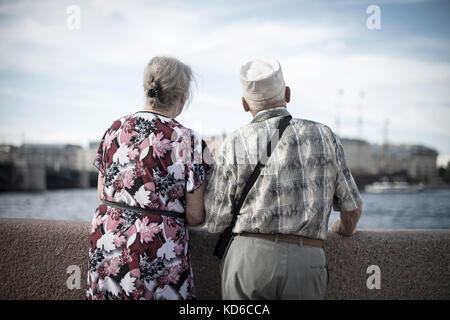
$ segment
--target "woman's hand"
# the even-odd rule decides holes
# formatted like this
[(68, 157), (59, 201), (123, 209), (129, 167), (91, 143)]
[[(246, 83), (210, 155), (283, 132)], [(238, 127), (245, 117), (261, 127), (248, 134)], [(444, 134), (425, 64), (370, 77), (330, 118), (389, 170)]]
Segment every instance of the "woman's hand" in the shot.
[(98, 187), (97, 189), (98, 193), (98, 197), (100, 201), (103, 201), (103, 191), (102, 193), (104, 179), (99, 171), (98, 178)]

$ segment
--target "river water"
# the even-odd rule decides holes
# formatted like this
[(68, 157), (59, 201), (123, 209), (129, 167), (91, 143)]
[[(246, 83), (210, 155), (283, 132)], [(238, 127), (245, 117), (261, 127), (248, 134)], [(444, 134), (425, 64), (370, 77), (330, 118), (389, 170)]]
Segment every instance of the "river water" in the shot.
[[(362, 193), (363, 203), (363, 214), (358, 225), (361, 228), (378, 228), (393, 229), (397, 228), (420, 229), (450, 229), (450, 190), (427, 190), (419, 193), (409, 194), (374, 194)], [(95, 189), (68, 189), (64, 190), (54, 190), (41, 193), (0, 193), (0, 218), (27, 218), (84, 221), (91, 221), (94, 212), (99, 203)], [(339, 212), (332, 212), (330, 217), (329, 226), (339, 216)]]

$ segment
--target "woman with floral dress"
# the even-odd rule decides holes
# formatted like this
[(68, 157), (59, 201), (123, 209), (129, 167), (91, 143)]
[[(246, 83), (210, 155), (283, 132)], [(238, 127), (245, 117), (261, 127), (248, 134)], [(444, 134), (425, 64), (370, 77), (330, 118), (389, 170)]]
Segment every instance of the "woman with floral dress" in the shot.
[(190, 67), (172, 57), (154, 57), (144, 71), (144, 88), (146, 95), (146, 104), (143, 109), (116, 120), (106, 131), (100, 144), (94, 163), (99, 171), (98, 185), (100, 204), (93, 217), (89, 240), (89, 261), (87, 299), (195, 299), (193, 275), (191, 266), (187, 225), (200, 225), (205, 217), (203, 196), (212, 159), (205, 143), (198, 134), (174, 120), (181, 112), (186, 101), (189, 97), (192, 74)]

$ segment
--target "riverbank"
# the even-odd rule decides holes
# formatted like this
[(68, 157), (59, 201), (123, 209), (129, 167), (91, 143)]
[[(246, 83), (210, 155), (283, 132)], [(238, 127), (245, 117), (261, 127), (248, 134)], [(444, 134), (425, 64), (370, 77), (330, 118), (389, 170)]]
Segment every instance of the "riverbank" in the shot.
[[(363, 213), (358, 224), (360, 228), (375, 229), (450, 229), (450, 190), (426, 190), (416, 194), (369, 194), (362, 191), (363, 205)], [(40, 193), (0, 193), (0, 218), (14, 218), (37, 219), (80, 221), (91, 222), (96, 208), (99, 204), (96, 189), (65, 189), (63, 190), (53, 190)], [(330, 216), (329, 225), (333, 223), (338, 217), (339, 213), (333, 211)]]
[[(450, 230), (378, 230), (362, 229), (354, 236), (350, 238), (340, 236), (334, 233), (329, 233), (325, 248), (330, 275), (327, 299), (450, 299)], [(0, 245), (2, 256), (0, 267), (0, 299), (84, 299), (87, 265), (88, 235), (91, 223), (71, 221), (21, 219), (0, 219)], [(218, 264), (218, 260), (211, 254), (217, 237), (203, 231), (191, 230), (191, 251), (198, 299), (220, 299)], [(380, 289), (369, 289), (367, 285), (369, 278), (369, 288), (374, 275), (371, 266), (378, 266), (380, 271)], [(71, 280), (77, 279), (75, 270), (80, 267), (79, 288), (68, 289), (67, 280), (72, 276)], [(66, 273), (71, 265), (76, 267), (70, 273)], [(70, 287), (77, 283), (69, 281)]]

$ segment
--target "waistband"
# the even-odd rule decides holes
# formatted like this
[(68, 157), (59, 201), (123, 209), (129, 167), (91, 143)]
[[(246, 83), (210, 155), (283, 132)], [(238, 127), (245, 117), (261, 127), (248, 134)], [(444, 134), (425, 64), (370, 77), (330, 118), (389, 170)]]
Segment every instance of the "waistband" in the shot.
[(303, 245), (316, 247), (323, 248), (324, 241), (320, 239), (316, 239), (308, 238), (296, 235), (286, 234), (267, 234), (255, 233), (243, 232), (237, 235), (248, 237), (260, 238), (261, 239), (273, 241), (277, 241), (294, 244), (300, 244), (300, 238)]
[(126, 204), (120, 203), (111, 202), (106, 200), (102, 200), (102, 201), (105, 205), (115, 207), (120, 209), (133, 211), (136, 212), (154, 214), (162, 216), (166, 216), (185, 219), (184, 218), (184, 213), (176, 212), (172, 211), (154, 210), (131, 206)]

